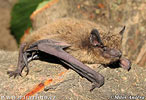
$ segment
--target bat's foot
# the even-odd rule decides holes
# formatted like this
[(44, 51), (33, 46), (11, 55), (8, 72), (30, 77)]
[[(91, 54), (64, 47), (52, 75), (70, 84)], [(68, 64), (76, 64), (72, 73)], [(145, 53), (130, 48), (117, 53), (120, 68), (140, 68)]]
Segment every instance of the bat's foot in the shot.
[(9, 77), (13, 77), (13, 75), (15, 79), (17, 75), (18, 77), (18, 75), (22, 77), (21, 72), (20, 70), (16, 70), (14, 71), (8, 71), (7, 74), (9, 74)]

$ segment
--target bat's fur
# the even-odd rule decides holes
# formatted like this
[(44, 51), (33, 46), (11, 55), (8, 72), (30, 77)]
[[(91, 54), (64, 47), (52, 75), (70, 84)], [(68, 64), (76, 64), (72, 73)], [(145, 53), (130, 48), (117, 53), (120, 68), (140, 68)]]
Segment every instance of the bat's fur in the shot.
[(109, 32), (104, 26), (98, 25), (92, 22), (85, 20), (80, 20), (68, 18), (63, 18), (65, 19), (59, 19), (49, 24), (42, 27), (36, 31), (34, 32), (25, 39), (24, 42), (28, 43), (28, 44), (25, 48), (29, 47), (27, 46), (38, 40), (45, 39), (52, 39), (60, 41), (63, 41), (71, 45), (70, 47), (65, 50), (66, 51), (73, 56), (79, 60), (85, 63), (91, 63), (104, 64), (108, 64), (117, 60), (119, 58), (106, 58), (102, 56), (102, 54), (98, 48), (91, 46), (89, 39), (91, 32), (91, 31), (93, 28), (98, 30), (102, 41), (104, 45), (110, 48), (114, 48), (120, 50), (121, 50), (121, 44), (122, 36), (118, 33)]

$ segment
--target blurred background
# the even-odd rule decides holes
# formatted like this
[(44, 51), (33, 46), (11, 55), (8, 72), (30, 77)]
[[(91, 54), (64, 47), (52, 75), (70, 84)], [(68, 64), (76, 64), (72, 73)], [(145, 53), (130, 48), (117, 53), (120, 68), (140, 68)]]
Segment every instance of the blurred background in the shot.
[(15, 39), (11, 34), (10, 28), (10, 24), (11, 14), (10, 15), (11, 11), (11, 10), (13, 6), (16, 2), (16, 0), (0, 0), (0, 49), (7, 50), (17, 50), (17, 44)]
[(84, 19), (92, 21), (98, 24), (102, 24), (106, 26), (108, 31), (116, 30), (120, 30), (122, 26), (126, 25), (126, 30), (122, 41), (123, 51), (124, 55), (131, 59), (133, 63), (140, 65), (138, 66), (146, 67), (146, 12), (146, 0), (0, 0), (0, 49), (5, 50), (13, 51), (18, 50), (19, 44), (24, 41), (23, 40), (32, 30), (36, 30), (42, 26), (51, 22), (58, 18), (71, 17), (79, 19)]

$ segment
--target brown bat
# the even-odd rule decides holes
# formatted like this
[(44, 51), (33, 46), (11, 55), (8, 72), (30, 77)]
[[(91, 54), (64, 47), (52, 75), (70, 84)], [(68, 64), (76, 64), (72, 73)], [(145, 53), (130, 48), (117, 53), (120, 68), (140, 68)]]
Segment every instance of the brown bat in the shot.
[(90, 68), (84, 64), (82, 63), (94, 63), (101, 64), (107, 66), (112, 66), (116, 64), (117, 65), (123, 67), (123, 68), (128, 70), (131, 68), (131, 64), (129, 60), (123, 57), (122, 56), (121, 47), (121, 43), (123, 32), (124, 34), (125, 27), (118, 33), (111, 33), (107, 32), (103, 26), (95, 24), (95, 23), (84, 20), (79, 20), (67, 18), (64, 19), (59, 19), (49, 24), (42, 27), (36, 31), (35, 31), (25, 39), (24, 43), (21, 44), (19, 54), (18, 64), (18, 68), (14, 71), (8, 71), (8, 73), (10, 77), (20, 75), (21, 77), (21, 74), (25, 66), (27, 69), (27, 75), (29, 71), (28, 64), (28, 63), (33, 60), (41, 60), (48, 61), (54, 59), (56, 63), (57, 62), (61, 62), (65, 64), (80, 75), (88, 80), (93, 83), (93, 85), (91, 89), (91, 92), (94, 88), (98, 87), (101, 87), (104, 83), (104, 77), (99, 73)]

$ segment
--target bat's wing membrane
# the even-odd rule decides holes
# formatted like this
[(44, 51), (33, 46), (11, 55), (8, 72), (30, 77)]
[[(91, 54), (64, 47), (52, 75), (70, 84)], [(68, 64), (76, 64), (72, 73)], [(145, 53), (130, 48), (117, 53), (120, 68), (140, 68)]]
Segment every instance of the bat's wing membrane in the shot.
[(63, 45), (66, 43), (60, 42), (53, 41), (55, 42), (53, 43), (54, 42), (50, 43), (39, 43), (38, 46), (38, 50), (39, 50), (46, 53), (54, 56), (58, 58), (63, 62), (66, 64), (72, 69), (83, 77), (84, 77), (89, 80), (89, 81), (93, 83), (92, 89), (91, 90), (95, 89), (94, 88), (102, 86), (104, 83), (104, 78), (103, 76), (92, 69), (85, 65), (75, 58), (68, 53), (63, 50), (63, 48), (65, 48), (69, 46), (70, 45)]

